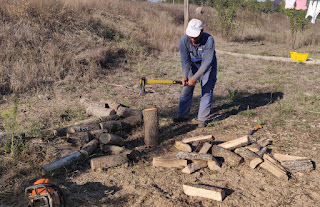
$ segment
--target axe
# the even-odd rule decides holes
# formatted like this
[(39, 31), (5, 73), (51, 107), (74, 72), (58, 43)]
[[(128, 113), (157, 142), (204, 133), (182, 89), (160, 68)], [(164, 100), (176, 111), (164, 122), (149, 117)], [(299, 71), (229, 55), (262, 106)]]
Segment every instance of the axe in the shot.
[(158, 84), (180, 84), (181, 86), (182, 82), (182, 81), (166, 80), (160, 80), (146, 79), (145, 77), (141, 77), (139, 81), (140, 83), (140, 95), (144, 95), (146, 94), (145, 89), (145, 85)]

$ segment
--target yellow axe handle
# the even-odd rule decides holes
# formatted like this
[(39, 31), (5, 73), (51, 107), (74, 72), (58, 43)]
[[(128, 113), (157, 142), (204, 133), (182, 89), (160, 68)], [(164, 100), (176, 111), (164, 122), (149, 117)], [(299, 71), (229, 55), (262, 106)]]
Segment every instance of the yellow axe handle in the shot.
[(145, 84), (145, 85), (158, 84), (181, 84), (180, 81), (164, 80), (160, 80), (146, 79)]

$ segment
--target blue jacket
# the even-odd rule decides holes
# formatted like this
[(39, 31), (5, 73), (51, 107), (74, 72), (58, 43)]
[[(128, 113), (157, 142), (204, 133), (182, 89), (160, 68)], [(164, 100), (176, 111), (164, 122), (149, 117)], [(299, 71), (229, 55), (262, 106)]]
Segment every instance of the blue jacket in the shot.
[(216, 62), (215, 49), (214, 40), (211, 35), (207, 33), (203, 33), (201, 37), (200, 43), (195, 47), (193, 45), (189, 37), (185, 34), (180, 40), (180, 50), (182, 69), (183, 77), (188, 77), (190, 70), (196, 71), (193, 75), (193, 79), (197, 80), (207, 72), (209, 68), (213, 67), (213, 70), (216, 70)]

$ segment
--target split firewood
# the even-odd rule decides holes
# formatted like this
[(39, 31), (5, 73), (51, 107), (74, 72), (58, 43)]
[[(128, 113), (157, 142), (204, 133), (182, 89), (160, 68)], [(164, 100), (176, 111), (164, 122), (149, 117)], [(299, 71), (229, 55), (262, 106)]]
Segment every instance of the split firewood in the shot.
[(91, 169), (94, 170), (100, 169), (113, 167), (121, 165), (128, 162), (128, 158), (126, 154), (117, 154), (119, 155), (114, 155), (104, 156), (96, 158), (91, 159), (90, 163), (91, 165)]
[(90, 106), (86, 108), (86, 112), (89, 116), (90, 115), (97, 117), (103, 117), (113, 115), (117, 114), (116, 113), (114, 109), (107, 108), (99, 106), (95, 106), (91, 105)]
[(179, 168), (187, 166), (187, 160), (178, 159), (172, 158), (154, 157), (153, 160), (153, 166), (160, 167), (175, 168)]
[(277, 177), (284, 180), (288, 180), (288, 173), (286, 169), (279, 163), (271, 157), (270, 156), (265, 154), (263, 157), (264, 158), (264, 162), (259, 165), (262, 168), (268, 171), (273, 174)]
[(262, 147), (258, 152), (255, 153), (260, 157), (263, 157), (265, 155), (263, 154), (269, 153), (270, 149), (266, 147)]
[(262, 147), (262, 146), (257, 143), (253, 143), (247, 146), (244, 147), (248, 149), (251, 151), (256, 153), (263, 148)]
[(205, 142), (202, 146), (202, 147), (199, 152), (199, 154), (204, 154), (208, 153), (208, 152), (212, 146), (213, 145), (207, 142)]
[(271, 140), (267, 138), (261, 138), (263, 139), (259, 139), (257, 142), (260, 146), (265, 147), (271, 144), (272, 144), (272, 140)]
[(193, 142), (192, 145), (193, 151), (198, 153), (202, 147), (203, 146), (203, 142), (195, 141), (197, 142)]
[(214, 158), (212, 161), (208, 161), (207, 164), (209, 169), (213, 171), (216, 171), (221, 169), (221, 166), (218, 161)]
[(184, 143), (190, 143), (198, 141), (201, 142), (213, 141), (214, 139), (215, 138), (211, 135), (202, 135), (200, 136), (193, 137), (187, 138), (185, 138), (181, 141)]
[(247, 135), (233, 140), (231, 140), (220, 144), (217, 146), (223, 147), (225, 149), (231, 150), (248, 145), (250, 142), (250, 140), (248, 136)]
[(204, 198), (212, 199), (214, 200), (221, 201), (224, 199), (225, 195), (225, 191), (222, 189), (216, 187), (204, 185), (194, 184), (184, 184), (183, 187), (184, 193), (187, 195), (192, 196), (196, 196)]
[(273, 157), (276, 159), (281, 162), (284, 161), (290, 161), (301, 160), (305, 160), (309, 158), (306, 157), (294, 156), (286, 154), (275, 153), (274, 152)]
[(99, 142), (97, 141), (99, 140), (93, 140), (91, 141), (85, 145), (84, 145), (80, 151), (74, 151), (69, 154), (54, 161), (49, 163), (42, 166), (43, 172), (45, 173), (56, 170), (60, 169), (61, 167), (71, 165), (76, 163), (82, 160), (87, 158), (97, 147)]
[(204, 168), (208, 166), (207, 163), (207, 161), (205, 160), (194, 160), (194, 161), (186, 166), (182, 171), (183, 173), (190, 174), (202, 168)]
[(154, 146), (158, 145), (159, 139), (158, 141), (159, 131), (159, 125), (157, 108), (149, 108), (151, 109), (147, 109), (143, 110), (144, 128), (144, 141), (147, 146)]
[(211, 147), (212, 155), (215, 157), (223, 157), (226, 163), (227, 163), (231, 166), (236, 166), (243, 162), (243, 158), (235, 153), (231, 152), (233, 151), (228, 150), (216, 145), (215, 145)]
[(117, 112), (116, 114), (121, 117), (126, 117), (135, 116), (142, 117), (142, 112), (141, 110), (133, 109), (127, 108), (129, 107), (120, 106), (119, 108), (118, 106)]
[(178, 159), (195, 160), (205, 160), (210, 161), (208, 160), (213, 160), (213, 156), (210, 154), (201, 154), (193, 152), (185, 152), (179, 151), (181, 152), (178, 152), (176, 156)]
[(239, 154), (240, 156), (244, 158), (244, 160), (252, 169), (257, 168), (255, 167), (264, 161), (258, 155), (246, 148), (242, 147), (240, 148), (235, 149), (235, 153)]
[(188, 152), (192, 152), (192, 149), (190, 145), (188, 144), (186, 144), (180, 141), (175, 141), (175, 145), (174, 145), (176, 149), (178, 149), (180, 151)]

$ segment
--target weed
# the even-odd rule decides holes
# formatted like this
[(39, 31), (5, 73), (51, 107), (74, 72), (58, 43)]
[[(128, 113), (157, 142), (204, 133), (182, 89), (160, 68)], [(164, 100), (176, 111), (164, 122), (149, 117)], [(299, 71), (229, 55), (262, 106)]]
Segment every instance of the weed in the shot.
[(217, 121), (212, 121), (208, 123), (207, 126), (210, 127), (215, 127), (221, 125), (221, 122)]
[(239, 90), (234, 90), (228, 89), (228, 99), (232, 101), (236, 101), (236, 99), (237, 99), (239, 94), (238, 91)]
[(103, 89), (106, 90), (110, 90), (112, 87), (109, 85), (107, 84), (103, 86)]
[(116, 96), (120, 93), (116, 91), (112, 91), (110, 94), (110, 96)]

